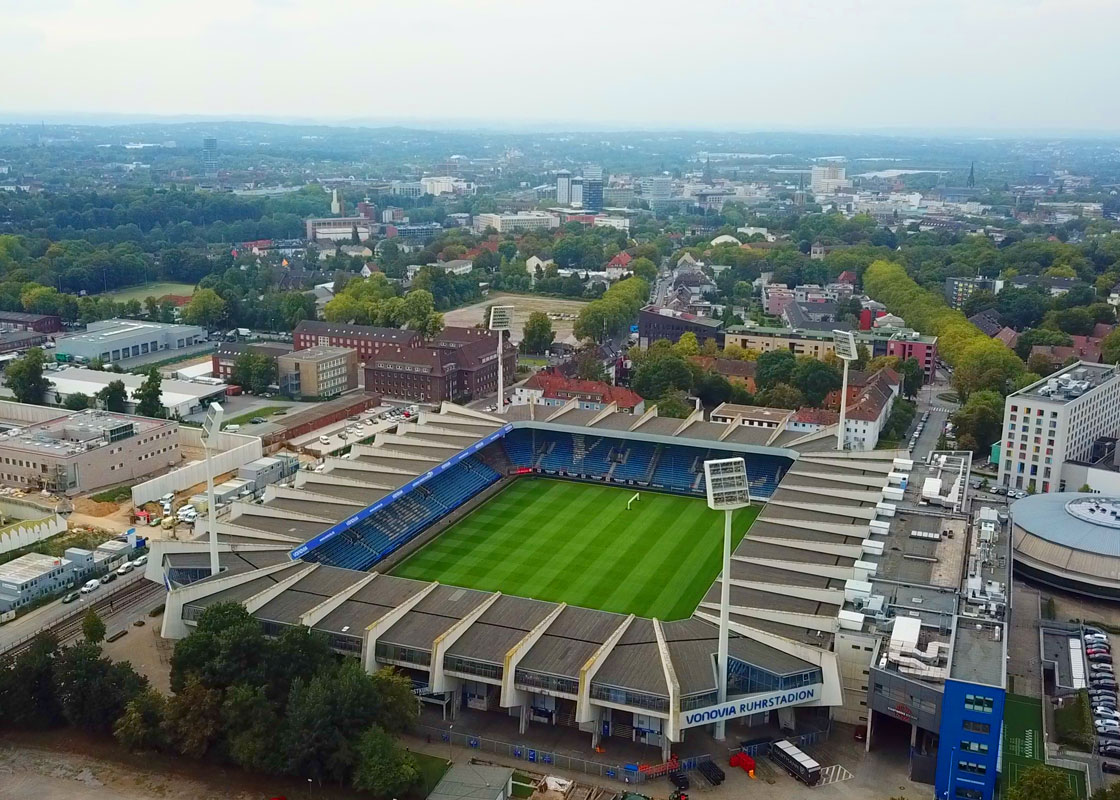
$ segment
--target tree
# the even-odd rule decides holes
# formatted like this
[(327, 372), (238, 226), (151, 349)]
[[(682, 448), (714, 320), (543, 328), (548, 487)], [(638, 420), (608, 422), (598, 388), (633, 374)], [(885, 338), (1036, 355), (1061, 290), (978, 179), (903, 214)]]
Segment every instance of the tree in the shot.
[(598, 351), (598, 347), (594, 345), (582, 347), (575, 355), (576, 368), (575, 375), (578, 379), (601, 382), (605, 382), (607, 378), (602, 359)]
[(670, 390), (677, 389), (686, 392), (691, 388), (693, 377), (688, 364), (679, 356), (672, 355), (643, 364), (637, 369), (631, 383), (631, 388), (644, 398), (654, 400), (661, 398)]
[(699, 354), (700, 346), (696, 334), (690, 331), (681, 335), (679, 339), (673, 348), (674, 353), (684, 358), (688, 358)]
[(695, 408), (684, 391), (677, 389), (671, 389), (659, 398), (656, 403), (659, 417), (684, 418), (690, 415)]
[(14, 727), (32, 729), (46, 729), (61, 722), (62, 717), (54, 687), (54, 666), (58, 652), (58, 639), (51, 634), (44, 633), (35, 638), (28, 649), (19, 654), (9, 668), (0, 670), (0, 706), (3, 710), (4, 722)]
[(629, 265), (629, 269), (634, 275), (643, 279), (652, 284), (657, 279), (657, 268), (654, 262), (647, 258), (640, 257), (633, 260)]
[(164, 723), (167, 704), (164, 696), (157, 691), (149, 688), (140, 692), (127, 703), (123, 713), (115, 723), (113, 729), (114, 736), (119, 743), (131, 751), (160, 751), (166, 746), (166, 737), (164, 731)]
[(1120, 328), (1117, 328), (1104, 337), (1101, 343), (1102, 361), (1106, 363), (1113, 364), (1120, 362)]
[(857, 357), (851, 366), (858, 370), (864, 370), (868, 363), (872, 358), (871, 350), (864, 344), (861, 343), (857, 345)]
[(369, 792), (378, 797), (396, 797), (404, 794), (418, 782), (420, 774), (416, 761), (410, 753), (399, 745), (392, 737), (375, 724), (363, 733), (357, 744), (356, 763), (353, 778), (353, 787)]
[(1024, 371), (1024, 366), (1019, 358), (998, 340), (981, 337), (968, 344), (958, 357), (952, 381), (954, 387), (962, 399), (967, 399), (971, 392), (990, 389), (1006, 395), (1014, 378)]
[(755, 381), (758, 388), (763, 390), (771, 388), (779, 383), (790, 383), (796, 363), (793, 353), (787, 350), (777, 350), (763, 353), (758, 357)]
[(229, 688), (221, 709), (221, 724), (230, 758), (243, 768), (266, 773), (277, 773), (282, 771), (284, 766), (282, 749), (283, 723), (277, 704), (270, 701), (263, 687), (252, 687), (240, 684)]
[(405, 732), (416, 722), (418, 715), (418, 708), (411, 681), (407, 675), (390, 667), (384, 667), (371, 675), (370, 679), (374, 687), (376, 701), (374, 710), (379, 726), (390, 733), (397, 734)]
[(1029, 768), (1019, 773), (1018, 780), (1007, 790), (1007, 800), (1075, 800), (1073, 789), (1065, 774), (1054, 768), (1041, 764)]
[(695, 382), (693, 392), (701, 401), (704, 406), (711, 408), (730, 400), (732, 393), (732, 387), (729, 381), (721, 375), (713, 371), (709, 371), (700, 376)]
[(912, 357), (901, 362), (899, 366), (899, 371), (903, 379), (903, 392), (906, 397), (911, 398), (915, 397), (920, 392), (924, 377), (922, 367), (916, 358)]
[(277, 381), (277, 364), (276, 359), (267, 355), (248, 352), (243, 352), (235, 359), (230, 378), (233, 383), (243, 387), (247, 391), (254, 394), (261, 394), (268, 391), (268, 387)]
[(93, 400), (87, 395), (80, 392), (76, 392), (67, 396), (63, 403), (63, 407), (69, 410), (76, 411), (80, 411), (91, 407)]
[(522, 344), (526, 353), (541, 354), (546, 352), (553, 342), (555, 335), (551, 321), (545, 312), (535, 311), (530, 314), (524, 326)]
[(218, 738), (221, 730), (221, 691), (204, 686), (198, 678), (192, 676), (183, 688), (174, 695), (168, 704), (164, 729), (169, 743), (179, 753), (195, 758), (201, 758)]
[(981, 453), (987, 450), (993, 441), (999, 438), (1002, 430), (1004, 403), (1002, 395), (992, 390), (982, 390), (972, 394), (962, 408), (953, 415), (953, 422), (956, 427), (958, 441), (961, 447), (976, 453)]
[(54, 690), (63, 715), (71, 725), (93, 731), (109, 731), (132, 699), (147, 687), (147, 680), (135, 672), (128, 662), (114, 662), (102, 656), (100, 645), (86, 641), (61, 650), (54, 664)]
[(18, 402), (29, 404), (42, 404), (51, 385), (44, 375), (46, 360), (43, 350), (39, 348), (30, 348), (22, 357), (10, 363), (6, 371), (6, 383)]
[(163, 417), (165, 412), (162, 402), (162, 394), (161, 390), (162, 378), (158, 370), (153, 366), (149, 371), (146, 378), (134, 393), (134, 399), (136, 403), (136, 414), (141, 416), (154, 417)]
[(124, 413), (126, 409), (126, 404), (128, 399), (127, 390), (122, 380), (114, 380), (109, 383), (103, 388), (97, 392), (95, 396), (105, 410), (120, 413)]
[(187, 304), (182, 308), (182, 315), (184, 322), (210, 329), (215, 328), (226, 316), (227, 306), (226, 302), (214, 289), (208, 288), (198, 289)]
[(755, 395), (756, 404), (766, 407), (796, 409), (804, 405), (804, 399), (799, 390), (786, 383), (778, 383)]
[(90, 643), (97, 644), (103, 641), (106, 632), (106, 628), (105, 624), (92, 606), (86, 611), (82, 621), (82, 630), (85, 641)]
[(797, 359), (791, 375), (791, 384), (803, 394), (806, 403), (816, 407), (821, 406), (829, 392), (840, 389), (842, 384), (841, 376), (837, 368), (809, 356), (804, 356)]

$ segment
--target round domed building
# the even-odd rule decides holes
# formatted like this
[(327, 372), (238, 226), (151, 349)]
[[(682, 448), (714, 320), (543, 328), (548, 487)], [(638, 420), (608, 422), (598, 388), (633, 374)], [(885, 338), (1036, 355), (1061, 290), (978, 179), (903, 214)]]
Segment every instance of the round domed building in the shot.
[(1010, 518), (1016, 571), (1029, 579), (1060, 589), (1101, 598), (1120, 599), (1120, 498), (1097, 494), (1064, 492), (1032, 495), (1010, 505)]

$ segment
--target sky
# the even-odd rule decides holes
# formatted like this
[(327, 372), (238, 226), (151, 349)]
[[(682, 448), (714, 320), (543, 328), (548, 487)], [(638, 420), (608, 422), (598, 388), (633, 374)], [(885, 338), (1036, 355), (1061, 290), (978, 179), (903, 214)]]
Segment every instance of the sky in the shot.
[(257, 118), (551, 126), (559, 128), (697, 128), (718, 130), (1120, 132), (1119, 65), (1113, 40), (1120, 25), (1119, 0), (575, 0), (12, 0), (0, 0), (0, 112), (19, 114), (197, 115), (233, 119)]

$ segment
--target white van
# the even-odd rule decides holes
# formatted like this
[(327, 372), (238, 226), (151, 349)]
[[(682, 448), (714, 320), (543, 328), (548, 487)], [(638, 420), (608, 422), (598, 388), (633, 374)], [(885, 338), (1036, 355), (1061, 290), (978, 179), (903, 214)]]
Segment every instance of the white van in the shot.
[(227, 425), (224, 429), (226, 432), (235, 433), (239, 431), (241, 426), (238, 424), (230, 424), (232, 425)]

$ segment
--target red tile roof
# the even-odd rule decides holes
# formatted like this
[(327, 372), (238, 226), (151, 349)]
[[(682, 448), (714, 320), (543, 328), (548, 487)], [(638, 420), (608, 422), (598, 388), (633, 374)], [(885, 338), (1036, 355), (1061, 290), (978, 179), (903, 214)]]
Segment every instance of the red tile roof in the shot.
[(625, 251), (622, 251), (609, 261), (607, 266), (612, 267), (610, 266), (625, 268), (633, 261), (633, 257)]
[(545, 370), (537, 373), (528, 379), (524, 385), (526, 389), (542, 391), (544, 398), (568, 400), (575, 397), (605, 404), (614, 403), (621, 409), (632, 409), (644, 401), (639, 395), (624, 387), (613, 386), (604, 382), (592, 381), (566, 377), (557, 373)]
[(839, 420), (839, 416), (838, 412), (828, 409), (805, 407), (797, 410), (793, 416), (792, 421), (797, 423), (828, 425), (837, 424)]

